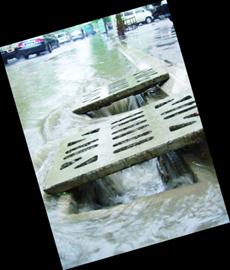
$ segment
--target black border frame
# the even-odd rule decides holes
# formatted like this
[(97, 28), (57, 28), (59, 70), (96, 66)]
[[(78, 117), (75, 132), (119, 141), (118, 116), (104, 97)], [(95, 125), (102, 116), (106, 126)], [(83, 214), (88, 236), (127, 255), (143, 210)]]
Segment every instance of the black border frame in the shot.
[[(9, 268), (20, 266), (24, 269), (62, 269), (43, 202), (41, 196), (29, 153), (3, 63), (0, 60), (0, 75), (1, 91), (0, 104), (2, 123), (1, 139), (3, 151), (3, 182), (4, 186), (2, 192), (7, 195), (4, 205), (6, 216), (8, 233), (7, 242), (10, 248), (6, 250), (11, 259), (7, 261)], [(220, 31), (223, 27), (219, 21), (224, 14), (217, 14), (215, 5), (203, 1), (181, 0), (167, 0), (172, 16), (192, 87), (200, 113), (212, 157), (214, 162), (225, 203), (229, 214), (229, 194), (228, 183), (229, 175), (227, 154), (229, 139), (227, 126), (228, 120), (228, 109), (227, 86), (224, 85), (228, 74), (224, 74), (223, 62), (225, 54), (223, 46), (225, 42)], [(188, 235), (99, 261), (77, 267), (76, 269), (103, 269), (127, 267), (134, 267), (146, 269), (165, 265), (173, 267), (200, 266), (204, 262), (206, 267), (216, 262), (221, 269), (221, 264), (227, 263), (227, 247), (229, 243), (229, 224), (220, 226)], [(101, 1), (96, 2), (86, 2), (64, 5), (57, 2), (47, 7), (46, 3), (36, 3), (31, 6), (24, 3), (12, 3), (15, 13), (10, 10), (9, 4), (1, 5), (2, 13), (6, 13), (7, 17), (1, 17), (1, 25), (4, 30), (1, 34), (0, 41), (1, 46), (41, 34), (65, 28), (94, 19), (157, 1), (137, 0), (107, 2)], [(9, 22), (13, 16), (13, 21)]]

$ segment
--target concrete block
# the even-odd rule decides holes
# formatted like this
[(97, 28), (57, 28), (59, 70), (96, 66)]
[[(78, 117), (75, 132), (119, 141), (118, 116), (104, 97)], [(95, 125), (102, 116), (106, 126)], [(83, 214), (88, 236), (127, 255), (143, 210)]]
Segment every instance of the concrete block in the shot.
[(83, 95), (76, 106), (77, 108), (72, 112), (76, 113), (81, 114), (94, 110), (96, 110), (102, 107), (107, 106), (114, 102), (129, 96), (138, 94), (144, 91), (150, 87), (167, 80), (169, 78), (169, 74), (161, 69), (157, 71), (151, 68), (147, 68), (149, 69), (142, 70), (130, 76), (123, 78), (108, 85), (97, 89), (87, 94)]
[(153, 67), (159, 71), (163, 71), (164, 70), (170, 74), (169, 78), (161, 87), (164, 92), (168, 95), (176, 95), (180, 93), (192, 92), (192, 90), (187, 72), (185, 66), (169, 65), (164, 61), (150, 55), (142, 51), (129, 46), (120, 44), (118, 47), (120, 52), (134, 65), (139, 69), (145, 69)]
[(69, 190), (85, 183), (95, 180), (157, 156), (172, 150), (178, 149), (182, 147), (196, 142), (203, 133), (202, 123), (201, 123), (194, 97), (189, 94), (184, 96), (170, 96), (163, 99), (140, 108), (111, 117), (97, 124), (90, 128), (83, 129), (82, 131), (76, 130), (76, 135), (66, 139), (60, 144), (54, 163), (48, 174), (44, 187), (44, 191), (48, 193), (55, 193)]

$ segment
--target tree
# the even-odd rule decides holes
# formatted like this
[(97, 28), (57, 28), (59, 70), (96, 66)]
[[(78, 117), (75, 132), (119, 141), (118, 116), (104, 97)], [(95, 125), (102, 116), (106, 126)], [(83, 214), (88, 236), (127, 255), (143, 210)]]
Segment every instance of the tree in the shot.
[(102, 18), (104, 24), (106, 35), (108, 33), (107, 24), (107, 20), (105, 16), (104, 18)]
[(116, 14), (117, 28), (118, 36), (122, 38), (126, 37), (125, 36), (125, 25), (123, 20), (121, 14)]

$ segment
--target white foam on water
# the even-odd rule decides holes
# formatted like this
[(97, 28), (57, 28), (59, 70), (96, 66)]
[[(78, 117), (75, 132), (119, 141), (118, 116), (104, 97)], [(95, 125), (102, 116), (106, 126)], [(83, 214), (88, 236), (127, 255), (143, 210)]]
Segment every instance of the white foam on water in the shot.
[[(94, 89), (107, 81), (106, 79), (98, 78), (96, 73), (87, 61), (91, 59), (91, 55), (86, 53), (81, 57), (78, 53), (79, 65), (83, 68), (85, 76), (79, 76), (71, 59), (64, 61), (58, 54), (54, 55), (44, 56), (42, 64), (36, 59), (32, 59), (27, 62), (22, 62), (17, 65), (9, 67), (8, 73), (13, 84), (12, 88), (19, 92), (16, 98), (21, 98), (20, 94), (27, 88), (31, 91), (33, 85), (23, 85), (21, 92), (17, 89), (18, 83), (21, 79), (20, 67), (26, 67), (26, 72), (32, 68), (33, 73), (33, 61), (36, 61), (36, 65), (49, 66), (53, 56), (53, 62), (60, 66), (57, 72), (63, 74), (57, 79), (58, 85), (55, 89), (50, 89), (50, 96), (43, 99), (33, 100), (33, 107), (27, 112), (27, 121), (31, 121), (24, 131), (40, 188), (62, 264), (65, 269), (150, 245), (197, 231), (229, 222), (221, 193), (217, 182), (211, 182), (194, 192), (192, 188), (190, 193), (184, 188), (180, 188), (180, 196), (172, 196), (171, 191), (166, 191), (156, 168), (156, 159), (139, 164), (97, 181), (92, 191), (85, 189), (85, 199), (80, 204), (71, 193), (62, 194), (58, 196), (53, 196), (45, 194), (42, 189), (43, 183), (53, 162), (57, 148), (61, 140), (85, 126), (91, 125), (106, 120), (102, 118), (92, 119), (87, 116), (73, 114), (71, 110), (81, 93)], [(129, 104), (122, 102), (110, 111), (103, 109), (106, 118), (119, 111), (135, 108), (135, 102), (130, 97)], [(76, 44), (83, 47), (82, 42), (70, 45), (76, 54), (81, 51)], [(96, 204), (94, 199), (96, 195), (101, 198), (105, 206)], [(72, 71), (70, 75), (64, 69), (67, 64), (71, 65)], [(52, 79), (56, 79), (55, 74), (51, 73)], [(199, 164), (199, 168), (207, 168)], [(40, 91), (42, 86), (35, 89)], [(66, 46), (62, 48), (64, 54)], [(163, 200), (159, 199), (165, 194)], [(89, 66), (85, 66), (86, 61)]]
[[(105, 199), (109, 196), (113, 204), (119, 204), (115, 206), (96, 209), (93, 201), (86, 200), (84, 204), (78, 205), (71, 194), (64, 194), (57, 198), (46, 194), (41, 190), (59, 253), (64, 269), (83, 264), (167, 240), (229, 222), (218, 184), (214, 183), (209, 183), (206, 190), (202, 190), (198, 193), (171, 198), (169, 197), (162, 201), (156, 202), (153, 195), (165, 191), (165, 187), (156, 169), (156, 159), (139, 164), (107, 177), (104, 181), (98, 180), (98, 190)], [(43, 130), (39, 136), (43, 138), (37, 147), (38, 138), (32, 135), (35, 130), (26, 131), (32, 149), (37, 148), (33, 153), (33, 160), (38, 180), (41, 186), (52, 164), (57, 146), (62, 138), (79, 128), (95, 122), (90, 118), (69, 113), (68, 106), (49, 114), (43, 125)], [(110, 190), (115, 191), (113, 195)]]

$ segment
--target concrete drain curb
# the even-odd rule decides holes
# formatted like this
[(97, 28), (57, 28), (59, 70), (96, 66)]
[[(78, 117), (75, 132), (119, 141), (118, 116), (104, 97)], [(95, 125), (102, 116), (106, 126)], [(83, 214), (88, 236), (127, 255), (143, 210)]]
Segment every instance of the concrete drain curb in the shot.
[(92, 92), (88, 94), (83, 95), (76, 108), (73, 112), (75, 113), (82, 114), (94, 110), (96, 110), (102, 107), (107, 106), (114, 102), (129, 96), (137, 94), (144, 91), (149, 88), (161, 82), (165, 81), (169, 78), (169, 74), (160, 70), (156, 71), (151, 68), (137, 72), (132, 75), (114, 82), (107, 86), (96, 89)]
[(55, 193), (69, 190), (90, 181), (95, 180), (157, 156), (172, 150), (178, 149), (182, 147), (196, 142), (203, 133), (202, 124), (199, 117), (194, 97), (190, 95), (169, 97), (129, 112), (126, 112), (115, 116), (107, 121), (94, 126), (94, 128), (87, 128), (80, 132), (76, 130), (76, 135), (65, 140), (60, 144), (54, 164), (49, 172), (45, 182), (44, 191), (48, 193)]

